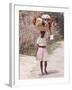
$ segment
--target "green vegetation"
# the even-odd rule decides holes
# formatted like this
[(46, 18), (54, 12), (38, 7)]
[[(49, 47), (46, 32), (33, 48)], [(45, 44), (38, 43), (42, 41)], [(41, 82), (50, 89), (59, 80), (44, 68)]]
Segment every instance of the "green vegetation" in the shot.
[[(22, 54), (32, 56), (36, 56), (36, 47), (33, 45), (31, 45), (27, 48), (22, 48), (22, 50), (20, 50), (20, 54)], [(47, 48), (49, 54), (52, 54), (54, 50), (60, 46), (60, 43), (57, 42), (64, 40), (62, 38), (61, 40), (57, 40), (51, 41), (48, 43)]]
[(59, 41), (50, 41), (52, 42), (48, 43), (47, 48), (49, 54), (52, 54), (54, 50), (60, 46), (60, 43), (56, 43)]

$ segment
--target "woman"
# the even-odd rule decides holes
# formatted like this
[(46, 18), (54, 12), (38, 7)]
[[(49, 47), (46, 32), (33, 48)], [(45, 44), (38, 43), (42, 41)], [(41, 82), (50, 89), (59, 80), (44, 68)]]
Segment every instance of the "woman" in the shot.
[(37, 54), (36, 59), (40, 61), (40, 67), (42, 75), (44, 74), (43, 69), (43, 61), (44, 63), (44, 70), (46, 74), (48, 73), (47, 70), (47, 65), (48, 57), (48, 53), (46, 48), (47, 44), (45, 36), (45, 31), (40, 31), (40, 35), (41, 34), (39, 38), (38, 36), (37, 43)]
[[(44, 75), (44, 73), (45, 71), (45, 74), (48, 74), (47, 69), (48, 53), (46, 47), (47, 46), (47, 42), (45, 36), (45, 30), (41, 30), (40, 33), (40, 37), (38, 37), (37, 42), (37, 53), (36, 60), (39, 60), (40, 62), (40, 67), (42, 75)], [(47, 14), (46, 17), (44, 14), (43, 17), (34, 18), (33, 23), (35, 26), (39, 28), (39, 26), (45, 28), (47, 26), (49, 26), (50, 38), (50, 40), (53, 40), (53, 36), (51, 30), (51, 22), (52, 24), (51, 19), (50, 17), (46, 18)], [(44, 64), (44, 72), (43, 71), (43, 62)], [(44, 18), (44, 16), (45, 16), (45, 17)]]

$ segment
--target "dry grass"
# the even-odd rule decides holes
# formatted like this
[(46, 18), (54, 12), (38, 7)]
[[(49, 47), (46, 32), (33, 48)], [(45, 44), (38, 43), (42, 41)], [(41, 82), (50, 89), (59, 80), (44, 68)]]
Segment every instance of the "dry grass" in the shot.
[[(24, 48), (20, 51), (20, 55), (21, 54), (32, 56), (36, 56), (36, 47), (33, 45), (28, 46), (30, 47)], [(64, 41), (62, 39), (60, 40), (54, 40), (49, 42), (47, 46), (48, 53), (51, 54), (52, 54), (54, 50), (60, 46), (60, 43), (57, 42), (62, 41)]]

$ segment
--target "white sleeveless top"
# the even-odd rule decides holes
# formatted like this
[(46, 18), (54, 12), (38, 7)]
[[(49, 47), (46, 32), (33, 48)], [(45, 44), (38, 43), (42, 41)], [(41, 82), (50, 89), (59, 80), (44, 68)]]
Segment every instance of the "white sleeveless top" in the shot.
[(47, 44), (46, 38), (44, 37), (45, 38), (38, 37), (37, 42), (36, 43), (40, 46), (46, 46)]

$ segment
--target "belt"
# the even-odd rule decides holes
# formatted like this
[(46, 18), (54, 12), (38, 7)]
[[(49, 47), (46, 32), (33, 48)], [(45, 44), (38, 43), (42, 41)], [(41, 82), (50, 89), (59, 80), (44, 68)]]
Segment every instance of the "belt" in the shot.
[(46, 46), (38, 46), (41, 48), (46, 48)]

